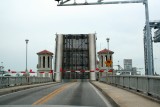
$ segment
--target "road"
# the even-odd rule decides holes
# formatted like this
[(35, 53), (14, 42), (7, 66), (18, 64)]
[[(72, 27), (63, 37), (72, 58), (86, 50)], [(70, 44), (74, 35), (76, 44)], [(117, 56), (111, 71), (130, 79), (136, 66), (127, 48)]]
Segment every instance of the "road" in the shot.
[(111, 105), (105, 98), (91, 83), (81, 81), (83, 82), (77, 82), (61, 83), (44, 86), (33, 88), (25, 90), (12, 93), (5, 95), (0, 96), (0, 105), (60, 105), (64, 107), (64, 105), (75, 106), (82, 106), (107, 107), (112, 107)]

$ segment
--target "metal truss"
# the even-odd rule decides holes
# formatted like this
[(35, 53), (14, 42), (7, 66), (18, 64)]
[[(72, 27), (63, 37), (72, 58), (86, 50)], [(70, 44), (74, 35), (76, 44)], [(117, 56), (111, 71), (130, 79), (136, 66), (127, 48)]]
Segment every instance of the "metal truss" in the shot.
[[(155, 34), (153, 38), (155, 40), (153, 40), (155, 43), (160, 42), (160, 32), (159, 34), (160, 30), (160, 21), (150, 21), (149, 24), (151, 29), (152, 29), (152, 28), (157, 30), (154, 32)], [(151, 32), (152, 32), (153, 31), (151, 31)]]
[[(86, 0), (85, 1), (84, 3), (79, 3), (75, 1), (77, 0), (56, 0), (54, 1), (58, 1), (58, 5), (56, 6), (72, 6), (87, 5), (96, 5), (111, 4), (117, 4), (132, 3), (142, 3), (146, 0), (132, 0), (128, 1), (130, 0), (120, 1), (109, 1), (97, 0), (97, 2), (89, 2)], [(71, 2), (73, 3), (70, 3)]]
[[(144, 30), (144, 55), (145, 69), (145, 75), (153, 75), (154, 73), (154, 68), (153, 55), (153, 49), (152, 36), (151, 36), (149, 40), (147, 38), (147, 30), (145, 25)], [(150, 63), (152, 67), (150, 71), (148, 68), (148, 66), (151, 66), (149, 65)], [(146, 47), (149, 45), (151, 46), (150, 50)], [(148, 51), (149, 52), (151, 52), (149, 57)], [(150, 30), (150, 36), (151, 34), (151, 28)], [(148, 44), (148, 41), (149, 41), (150, 44)], [(149, 61), (151, 62), (148, 62)]]
[[(159, 31), (160, 27), (160, 21), (150, 21), (149, 24), (150, 28), (150, 32), (151, 38), (150, 36), (149, 42), (151, 46), (151, 50), (152, 54), (151, 52), (151, 57), (152, 61), (151, 59), (152, 62), (151, 63), (153, 67), (152, 68), (151, 72), (149, 71), (147, 66), (149, 66), (148, 63), (149, 65), (148, 60), (148, 51), (149, 51), (147, 47), (148, 43), (147, 45), (147, 34), (146, 25), (144, 28), (144, 52), (145, 66), (145, 74), (148, 75), (153, 75), (154, 73), (154, 68), (153, 53), (153, 46), (152, 33), (151, 34), (152, 30), (152, 27), (154, 29), (158, 29)], [(154, 37), (154, 43), (155, 41), (158, 42)]]
[(160, 28), (160, 21), (150, 21), (149, 23), (151, 28), (158, 29)]

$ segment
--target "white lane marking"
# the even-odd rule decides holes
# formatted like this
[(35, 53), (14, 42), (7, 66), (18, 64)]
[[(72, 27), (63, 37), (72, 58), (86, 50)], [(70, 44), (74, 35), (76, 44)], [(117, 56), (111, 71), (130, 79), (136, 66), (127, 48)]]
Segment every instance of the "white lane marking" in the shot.
[(108, 101), (106, 99), (102, 94), (101, 92), (100, 94), (100, 91), (94, 87), (91, 83), (89, 83), (91, 86), (99, 96), (104, 102), (105, 103), (107, 107), (112, 107), (111, 103)]

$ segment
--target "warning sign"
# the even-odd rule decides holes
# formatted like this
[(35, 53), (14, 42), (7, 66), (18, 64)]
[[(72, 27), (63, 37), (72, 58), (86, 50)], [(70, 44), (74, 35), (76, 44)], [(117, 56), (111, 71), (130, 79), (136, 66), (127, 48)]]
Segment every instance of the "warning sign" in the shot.
[(105, 62), (105, 63), (107, 67), (111, 67), (112, 63), (112, 60), (108, 60), (106, 61)]

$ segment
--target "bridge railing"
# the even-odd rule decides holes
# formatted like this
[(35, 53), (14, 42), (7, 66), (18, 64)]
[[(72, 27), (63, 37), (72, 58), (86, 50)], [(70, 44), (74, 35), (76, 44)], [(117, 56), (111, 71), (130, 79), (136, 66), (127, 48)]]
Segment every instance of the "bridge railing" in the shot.
[(104, 82), (108, 84), (113, 84), (113, 85), (122, 87), (137, 91), (137, 92), (141, 92), (154, 97), (160, 98), (160, 76), (108, 76), (104, 77), (101, 77), (100, 81)]
[(16, 86), (17, 85), (18, 86), (19, 85), (34, 84), (39, 83), (50, 82), (53, 80), (51, 78), (47, 77), (0, 77), (0, 88), (12, 86)]

